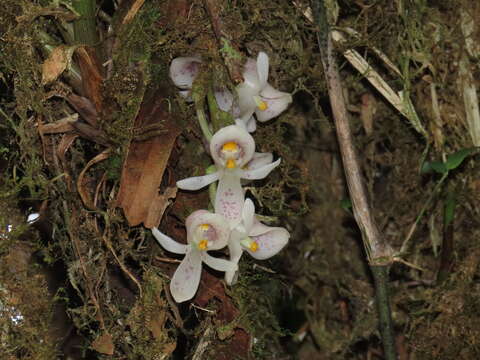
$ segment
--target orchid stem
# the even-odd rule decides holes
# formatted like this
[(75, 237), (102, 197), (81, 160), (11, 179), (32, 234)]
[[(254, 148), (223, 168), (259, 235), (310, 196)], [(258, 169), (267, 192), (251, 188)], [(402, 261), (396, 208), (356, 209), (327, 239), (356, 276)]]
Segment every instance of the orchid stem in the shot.
[(200, 126), (203, 133), (203, 134), (208, 141), (210, 141), (213, 136), (213, 135), (209, 128), (204, 110), (197, 106), (197, 110), (196, 111)]

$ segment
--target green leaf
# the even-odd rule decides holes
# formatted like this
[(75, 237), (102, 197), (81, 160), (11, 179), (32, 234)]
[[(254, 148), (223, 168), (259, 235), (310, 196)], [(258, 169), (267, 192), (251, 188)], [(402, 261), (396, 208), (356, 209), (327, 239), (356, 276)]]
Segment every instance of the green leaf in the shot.
[(422, 166), (421, 173), (428, 173), (434, 171), (441, 174), (444, 174), (449, 171), (445, 163), (438, 161), (432, 161), (434, 162), (425, 161)]
[(465, 148), (467, 149), (462, 149), (454, 153), (447, 156), (446, 166), (448, 170), (451, 170), (456, 168), (461, 165), (461, 164), (466, 157), (472, 153), (475, 149), (473, 148)]

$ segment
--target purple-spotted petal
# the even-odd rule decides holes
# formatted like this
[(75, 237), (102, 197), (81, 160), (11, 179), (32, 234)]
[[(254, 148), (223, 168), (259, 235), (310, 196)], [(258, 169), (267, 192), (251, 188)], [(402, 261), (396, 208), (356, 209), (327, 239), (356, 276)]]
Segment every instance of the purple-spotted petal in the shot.
[(212, 227), (212, 235), (211, 244), (208, 245), (208, 250), (217, 250), (227, 246), (230, 234), (230, 229), (229, 224), (222, 215), (212, 213), (205, 210), (198, 210), (194, 212), (186, 219), (187, 237), (188, 242), (192, 243), (201, 239), (195, 239), (195, 234), (197, 229), (200, 225), (207, 224)]
[(240, 179), (238, 175), (234, 173), (230, 173), (226, 171), (219, 181), (215, 201), (215, 212), (222, 215), (229, 223), (232, 230), (241, 220), (242, 210), (244, 202), (244, 192), (241, 186)]
[(173, 253), (180, 254), (185, 254), (187, 251), (187, 245), (179, 243), (161, 232), (155, 227), (153, 227), (152, 232), (154, 236), (160, 245), (166, 250)]
[(246, 198), (244, 204), (242, 211), (242, 219), (246, 234), (250, 234), (250, 232), (253, 226), (254, 221), (254, 217), (255, 207), (253, 202), (250, 198)]
[(269, 69), (269, 59), (267, 54), (261, 51), (258, 55), (256, 64), (257, 68), (257, 72), (260, 88), (264, 88), (267, 84)]
[(225, 162), (220, 156), (223, 145), (228, 142), (235, 142), (240, 148), (241, 154), (237, 161), (236, 166), (240, 168), (241, 167), (250, 161), (254, 153), (255, 147), (255, 143), (253, 138), (243, 127), (236, 125), (231, 125), (221, 129), (214, 134), (211, 140), (210, 145), (211, 156), (218, 167), (224, 167)]
[(234, 98), (232, 93), (226, 88), (221, 88), (223, 89), (216, 90), (214, 93), (215, 98), (218, 106), (222, 111), (228, 112), (232, 111), (233, 107)]
[(253, 180), (262, 179), (266, 177), (272, 170), (280, 164), (281, 160), (282, 159), (279, 159), (274, 162), (252, 170), (249, 170), (243, 171), (242, 175), (242, 179)]
[(192, 177), (177, 181), (176, 186), (183, 190), (198, 190), (210, 184), (219, 179), (219, 171), (214, 173), (202, 176)]
[(267, 121), (281, 114), (289, 105), (292, 101), (292, 97), (291, 94), (277, 90), (270, 85), (268, 83), (266, 86), (260, 93), (261, 100), (267, 104), (267, 109), (265, 110), (256, 109), (255, 113), (257, 120), (262, 122)]
[(170, 77), (176, 86), (182, 89), (191, 89), (193, 82), (199, 71), (201, 60), (199, 57), (180, 57), (172, 60), (170, 67)]
[(201, 255), (202, 261), (210, 267), (215, 270), (223, 272), (234, 272), (238, 270), (238, 264), (234, 262), (224, 259), (213, 257), (206, 253), (207, 252), (202, 252)]
[(200, 280), (202, 267), (201, 265), (202, 261), (199, 251), (189, 247), (185, 256), (172, 277), (170, 285), (170, 291), (175, 301), (180, 303), (192, 299), (198, 288)]
[(268, 230), (258, 235), (254, 236), (250, 234), (251, 239), (255, 241), (258, 245), (258, 249), (254, 252), (250, 250), (246, 249), (247, 252), (253, 257), (258, 260), (262, 260), (267, 259), (275, 255), (284, 248), (288, 241), (290, 236), (289, 232), (285, 229), (280, 227), (267, 227), (262, 224), (264, 227), (268, 228)]

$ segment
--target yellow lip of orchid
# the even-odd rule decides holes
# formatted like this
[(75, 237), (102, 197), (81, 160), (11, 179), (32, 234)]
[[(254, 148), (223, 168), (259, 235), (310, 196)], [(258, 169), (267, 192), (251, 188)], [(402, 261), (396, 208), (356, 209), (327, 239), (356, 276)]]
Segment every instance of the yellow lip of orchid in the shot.
[(268, 109), (268, 105), (267, 102), (263, 101), (259, 96), (254, 96), (253, 98), (257, 107), (260, 111), (264, 111)]
[(233, 141), (229, 141), (229, 142), (224, 143), (222, 147), (222, 151), (229, 152), (235, 152), (239, 150), (239, 147), (237, 143)]
[(199, 244), (197, 245), (200, 250), (206, 250), (208, 246), (208, 240), (204, 239), (203, 239), (197, 243)]
[(236, 163), (234, 159), (227, 159), (226, 163), (226, 167), (229, 169), (232, 169), (236, 168)]
[(257, 251), (259, 247), (257, 242), (253, 240), (249, 237), (247, 237), (240, 241), (241, 245), (253, 252), (255, 252)]

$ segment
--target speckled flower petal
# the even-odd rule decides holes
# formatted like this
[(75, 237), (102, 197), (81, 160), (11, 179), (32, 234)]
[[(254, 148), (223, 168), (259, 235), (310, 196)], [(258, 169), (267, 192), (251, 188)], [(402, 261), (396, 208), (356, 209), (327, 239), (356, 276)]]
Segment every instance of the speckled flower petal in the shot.
[(229, 223), (232, 230), (241, 220), (242, 210), (244, 202), (244, 192), (241, 186), (240, 179), (236, 173), (231, 173), (225, 172), (223, 176), (220, 179), (218, 185), (215, 202), (215, 213), (223, 215)]
[(205, 210), (197, 210), (190, 215), (186, 220), (187, 234), (187, 239), (190, 243), (194, 240), (194, 234), (197, 227), (203, 224), (207, 224), (213, 227), (215, 234), (215, 239), (211, 245), (210, 243), (207, 250), (217, 250), (227, 246), (230, 234), (230, 229), (229, 224), (226, 219), (222, 215), (209, 212)]
[[(257, 221), (249, 236), (258, 244), (258, 249), (254, 252), (250, 250), (246, 249), (247, 252), (254, 258), (258, 260), (262, 260), (267, 259), (275, 255), (283, 249), (288, 242), (290, 236), (289, 232), (285, 229), (280, 227), (269, 227), (262, 224)], [(260, 234), (255, 236), (252, 234), (256, 232), (260, 232)], [(258, 231), (260, 227), (263, 231)]]
[(177, 181), (176, 185), (179, 189), (186, 190), (198, 190), (218, 180), (220, 175), (218, 171), (214, 173), (202, 176), (192, 177)]
[(268, 77), (269, 71), (269, 60), (268, 55), (264, 52), (260, 52), (257, 57), (257, 64), (256, 62), (258, 78), (260, 88), (264, 88), (267, 84)]
[(166, 250), (173, 253), (180, 254), (185, 254), (187, 251), (187, 245), (179, 243), (161, 232), (155, 227), (153, 227), (152, 232), (154, 236), (160, 245)]
[(198, 57), (179, 57), (172, 60), (170, 67), (170, 77), (176, 86), (182, 89), (191, 89), (194, 80), (198, 73), (201, 62), (201, 59)]
[(211, 155), (216, 165), (220, 167), (224, 167), (223, 161), (220, 156), (220, 152), (223, 145), (228, 142), (236, 142), (243, 152), (237, 163), (237, 167), (241, 167), (250, 161), (254, 153), (255, 147), (255, 143), (253, 137), (242, 127), (235, 125), (231, 125), (218, 130), (213, 136), (210, 143), (210, 147)]
[(242, 179), (253, 180), (262, 179), (266, 177), (272, 170), (280, 164), (281, 160), (282, 159), (279, 159), (274, 162), (269, 164), (268, 164), (256, 169), (243, 171), (242, 175)]
[(289, 105), (292, 101), (292, 97), (291, 94), (277, 90), (270, 85), (268, 83), (260, 93), (260, 97), (267, 105), (267, 109), (262, 111), (256, 107), (255, 114), (258, 121), (263, 122), (267, 121), (281, 114)]
[(202, 261), (210, 267), (215, 270), (223, 272), (234, 272), (238, 270), (238, 264), (234, 262), (224, 259), (214, 257), (205, 252), (202, 252), (201, 255)]
[(171, 294), (176, 302), (182, 302), (192, 299), (198, 288), (201, 276), (202, 267), (201, 264), (202, 262), (200, 252), (189, 246), (186, 255), (175, 272), (171, 280), (170, 287)]

